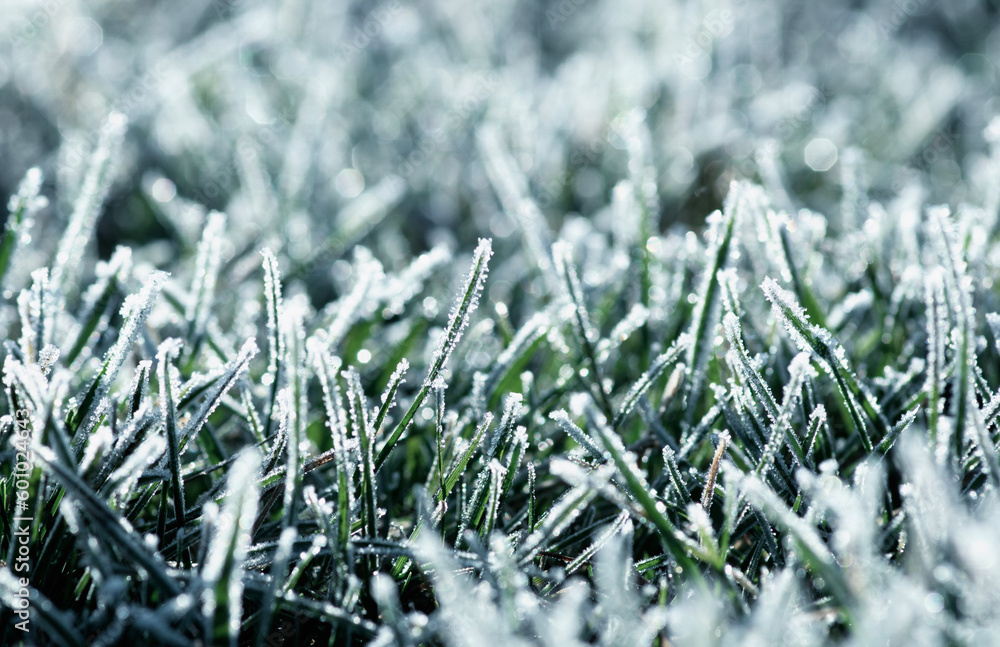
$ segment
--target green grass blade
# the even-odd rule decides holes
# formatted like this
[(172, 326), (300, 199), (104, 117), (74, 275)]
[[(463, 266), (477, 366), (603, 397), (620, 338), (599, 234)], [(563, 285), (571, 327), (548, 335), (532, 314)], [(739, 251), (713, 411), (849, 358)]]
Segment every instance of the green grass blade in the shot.
[(245, 575), (244, 567), (251, 538), (250, 530), (254, 524), (259, 502), (259, 492), (255, 483), (255, 477), (260, 467), (260, 456), (254, 449), (243, 451), (232, 467), (227, 478), (228, 493), (217, 522), (214, 526), (202, 572), (202, 577), (206, 585), (201, 600), (201, 609), (209, 624), (206, 628), (206, 639), (209, 644), (223, 644), (236, 645), (242, 618), (242, 601)]
[(177, 529), (177, 562), (184, 560), (184, 534), (186, 527), (185, 510), (186, 510), (180, 460), (180, 441), (175, 402), (176, 382), (176, 368), (172, 366), (171, 361), (179, 352), (182, 343), (176, 339), (167, 339), (160, 345), (157, 355), (159, 390), (161, 416), (164, 423), (167, 442), (167, 453), (171, 479), (171, 494), (174, 506), (174, 519)]
[(791, 295), (770, 278), (766, 278), (762, 285), (765, 295), (772, 305), (776, 318), (783, 323), (784, 328), (800, 350), (811, 353), (835, 380), (853, 423), (861, 436), (866, 451), (871, 452), (874, 446), (862, 413), (862, 408), (876, 430), (878, 439), (884, 439), (890, 431), (879, 406), (867, 389), (862, 387), (859, 379), (849, 365), (844, 349), (829, 332), (810, 323), (806, 314)]
[(6, 222), (3, 235), (0, 239), (0, 287), (1, 289), (13, 257), (19, 248), (23, 246), (30, 238), (30, 231), (34, 223), (35, 214), (49, 204), (47, 198), (39, 195), (40, 190), (43, 179), (43, 175), (38, 167), (29, 169), (19, 186), (17, 194), (11, 197), (8, 208), (9, 213)]
[(386, 440), (374, 460), (374, 469), (376, 473), (381, 469), (393, 448), (408, 427), (416, 413), (423, 404), (431, 386), (447, 363), (478, 305), (487, 277), (489, 260), (492, 254), (492, 244), (490, 239), (481, 239), (474, 254), (471, 268), (459, 297), (450, 315), (448, 324), (441, 338), (422, 386), (409, 408)]
[(734, 183), (731, 187), (722, 213), (716, 212), (709, 217), (710, 228), (708, 234), (710, 266), (706, 267), (699, 288), (696, 293), (699, 297), (689, 331), (691, 341), (687, 348), (686, 364), (690, 370), (690, 376), (685, 385), (687, 408), (686, 416), (689, 422), (693, 419), (705, 379), (706, 367), (713, 345), (712, 340), (717, 322), (719, 299), (719, 273), (724, 269), (729, 257), (742, 194), (745, 190), (742, 184)]

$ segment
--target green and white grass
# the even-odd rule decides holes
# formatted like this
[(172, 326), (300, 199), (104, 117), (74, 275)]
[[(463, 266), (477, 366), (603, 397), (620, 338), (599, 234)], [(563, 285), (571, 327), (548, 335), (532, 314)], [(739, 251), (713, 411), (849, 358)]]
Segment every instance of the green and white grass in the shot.
[[(91, 59), (59, 40), (63, 27), (17, 32), (0, 84), (0, 121), (19, 114), (26, 125), (2, 140), (10, 199), (0, 242), (0, 332), (4, 338), (0, 421), (0, 645), (622, 645), (979, 645), (1000, 636), (1000, 287), (1000, 146), (988, 98), (991, 15), (964, 4), (886, 17), (885, 6), (642, 2), (542, 5), (494, 0), (488, 13), (435, 1), (425, 12), (391, 3), (377, 16), (304, 3), (203, 3), (194, 14), (94, 2), (105, 42)], [(966, 36), (961, 59), (908, 35), (910, 28)], [(143, 96), (123, 89), (140, 74), (108, 63), (126, 50), (153, 80)], [(336, 48), (369, 18), (383, 30), (356, 51)], [(835, 141), (839, 157), (827, 171), (810, 153)], [(834, 41), (799, 51), (820, 24)], [(17, 627), (23, 589), (28, 591), (30, 632)]]
[[(1000, 567), (990, 556), (997, 538), (997, 348), (991, 326), (997, 297), (986, 277), (997, 248), (983, 210), (932, 207), (923, 218), (895, 221), (874, 209), (864, 229), (811, 249), (796, 216), (776, 210), (759, 187), (737, 181), (702, 239), (671, 233), (643, 242), (639, 226), (610, 233), (585, 220), (586, 248), (563, 241), (489, 312), (478, 306), (512, 241), (495, 251), (490, 241), (426, 270), (427, 254), (393, 271), (358, 250), (350, 280), (372, 286), (318, 311), (282, 275), (280, 259), (265, 249), (256, 283), (256, 314), (241, 322), (220, 316), (215, 304), (231, 291), (215, 257), (227, 232), (224, 216), (209, 213), (203, 239), (163, 272), (129, 263), (125, 248), (95, 272), (72, 271), (60, 249), (7, 304), (3, 443), (11, 457), (19, 418), (28, 418), (33, 461), (27, 510), (19, 509), (12, 476), (3, 479), (3, 600), (15, 604), (16, 516), (30, 515), (31, 635), (18, 634), (11, 610), (5, 611), (5, 640), (61, 644), (259, 644), (310, 643), (493, 644), (707, 644), (719, 642), (974, 642), (997, 626), (995, 599)], [(43, 202), (35, 168), (12, 201), (3, 249), (13, 249)], [(849, 244), (875, 250), (907, 237), (919, 243), (886, 261), (838, 253)], [(767, 239), (749, 234), (763, 222), (778, 222), (784, 256), (770, 256)], [(702, 286), (695, 292), (669, 290), (678, 283)], [(451, 312), (427, 307), (451, 299)]]

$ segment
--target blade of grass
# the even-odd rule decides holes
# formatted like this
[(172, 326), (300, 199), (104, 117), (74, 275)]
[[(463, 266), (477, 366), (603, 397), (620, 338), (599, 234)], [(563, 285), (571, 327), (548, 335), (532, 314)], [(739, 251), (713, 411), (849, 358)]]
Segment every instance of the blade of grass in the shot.
[(384, 464), (390, 452), (407, 428), (429, 392), (431, 386), (445, 367), (461, 336), (478, 306), (480, 296), (485, 285), (489, 260), (492, 254), (491, 239), (481, 239), (474, 255), (472, 266), (458, 300), (450, 315), (448, 324), (441, 338), (424, 381), (417, 395), (403, 417), (393, 430), (374, 459), (374, 472), (378, 472)]
[(838, 341), (826, 330), (810, 323), (806, 314), (794, 297), (782, 288), (772, 278), (766, 278), (761, 286), (771, 305), (776, 318), (783, 323), (786, 331), (801, 350), (812, 354), (835, 380), (851, 418), (860, 435), (866, 451), (871, 452), (874, 446), (861, 412), (862, 408), (871, 421), (880, 440), (886, 437), (889, 427), (874, 397), (862, 386), (848, 362), (845, 351)]
[(201, 595), (202, 612), (208, 622), (205, 639), (210, 644), (228, 643), (232, 647), (237, 644), (242, 614), (242, 603), (245, 573), (244, 567), (251, 538), (250, 532), (256, 516), (259, 502), (259, 492), (255, 483), (255, 477), (260, 467), (260, 455), (252, 448), (243, 452), (232, 467), (227, 478), (228, 494), (217, 522), (214, 526), (202, 572), (205, 588)]
[(179, 340), (171, 338), (163, 342), (160, 346), (157, 355), (159, 389), (161, 416), (164, 423), (168, 450), (167, 455), (171, 478), (171, 493), (175, 512), (174, 517), (177, 530), (177, 563), (187, 560), (184, 548), (184, 533), (186, 528), (185, 511), (186, 510), (180, 462), (179, 434), (174, 396), (176, 386), (175, 369), (170, 362), (179, 352), (181, 345)]
[(19, 186), (17, 194), (13, 195), (8, 204), (8, 215), (0, 245), (0, 286), (1, 288), (10, 265), (11, 260), (18, 249), (30, 240), (30, 230), (34, 223), (35, 215), (48, 205), (48, 199), (39, 195), (44, 174), (36, 167), (28, 170)]
[(729, 255), (744, 186), (739, 183), (733, 183), (727, 196), (723, 212), (715, 212), (708, 217), (709, 229), (706, 235), (710, 245), (709, 256), (711, 263), (706, 269), (696, 294), (700, 297), (697, 303), (689, 332), (691, 341), (687, 348), (686, 364), (690, 369), (690, 377), (685, 383), (685, 399), (687, 403), (686, 418), (689, 424), (693, 419), (705, 379), (706, 367), (713, 344), (711, 340), (718, 316), (719, 273), (725, 268)]
[(686, 350), (690, 342), (690, 338), (686, 334), (682, 334), (671, 346), (668, 350), (654, 359), (649, 369), (633, 384), (619, 408), (613, 424), (615, 428), (619, 427), (627, 415), (632, 411), (639, 399), (665, 370), (674, 364), (680, 357), (682, 352)]

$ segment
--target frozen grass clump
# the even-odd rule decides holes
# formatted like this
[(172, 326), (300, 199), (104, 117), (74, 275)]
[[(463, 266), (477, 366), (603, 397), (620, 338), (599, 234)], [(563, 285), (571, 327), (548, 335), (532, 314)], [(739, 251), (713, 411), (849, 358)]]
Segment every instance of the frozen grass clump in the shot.
[(991, 10), (969, 3), (624, 2), (363, 4), (205, 1), (185, 10), (148, 0), (130, 5), (10, 2), (0, 66), (0, 187), (9, 199), (0, 241), (0, 328), (4, 341), (0, 438), (0, 644), (149, 645), (937, 645), (989, 643), (1000, 628), (1000, 318), (1000, 119), (991, 110), (997, 23)]

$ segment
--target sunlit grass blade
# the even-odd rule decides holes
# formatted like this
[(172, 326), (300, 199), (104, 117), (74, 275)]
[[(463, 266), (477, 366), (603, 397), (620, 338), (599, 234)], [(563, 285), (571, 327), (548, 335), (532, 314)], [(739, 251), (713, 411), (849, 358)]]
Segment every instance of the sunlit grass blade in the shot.
[(863, 387), (849, 364), (843, 347), (828, 331), (810, 323), (806, 314), (791, 295), (770, 278), (766, 278), (761, 287), (771, 304), (776, 317), (800, 350), (811, 353), (821, 364), (836, 382), (852, 421), (860, 435), (866, 451), (871, 452), (874, 446), (862, 413), (862, 409), (874, 426), (879, 440), (884, 439), (889, 430), (879, 406), (867, 389)]
[(174, 518), (177, 529), (177, 560), (179, 564), (184, 557), (184, 533), (186, 529), (185, 513), (186, 509), (180, 460), (180, 432), (178, 427), (177, 412), (175, 402), (177, 384), (176, 368), (170, 363), (180, 350), (182, 344), (176, 339), (168, 339), (160, 345), (157, 356), (160, 407), (166, 435), (168, 463), (171, 475), (171, 494), (174, 506)]
[(936, 441), (939, 419), (944, 411), (943, 389), (945, 380), (945, 354), (947, 330), (947, 305), (945, 301), (942, 272), (931, 270), (927, 275), (925, 282), (926, 324), (928, 338), (926, 359), (927, 365), (924, 388), (927, 404), (928, 428), (932, 439)]
[(455, 486), (466, 472), (469, 462), (484, 440), (486, 433), (493, 420), (493, 415), (487, 412), (462, 452), (456, 457), (444, 482), (444, 491), (439, 496), (446, 499), (451, 493)]
[(205, 400), (185, 426), (182, 433), (185, 441), (196, 435), (206, 423), (214, 411), (218, 408), (227, 392), (232, 389), (240, 378), (248, 369), (250, 362), (257, 352), (256, 341), (252, 338), (247, 338), (236, 357), (226, 366), (223, 374), (215, 383), (206, 396)]
[(125, 134), (128, 119), (120, 112), (111, 112), (101, 130), (100, 138), (89, 162), (83, 184), (73, 206), (68, 222), (58, 245), (52, 267), (51, 277), (54, 284), (64, 292), (77, 280), (77, 268), (83, 256), (83, 252), (95, 229), (102, 205), (110, 188), (116, 167), (118, 152)]
[(376, 438), (380, 433), (389, 410), (395, 406), (396, 394), (399, 388), (405, 381), (404, 377), (409, 368), (409, 363), (406, 359), (402, 359), (390, 377), (385, 390), (380, 399), (380, 402), (373, 425), (372, 424)]
[(343, 408), (341, 391), (337, 381), (337, 375), (341, 365), (340, 360), (329, 356), (319, 343), (313, 343), (311, 347), (314, 362), (323, 393), (323, 397), (326, 413), (326, 424), (331, 433), (337, 482), (338, 504), (337, 518), (338, 548), (345, 551), (351, 531), (351, 511), (355, 502), (353, 476), (354, 471), (349, 464), (347, 444), (347, 415)]
[(706, 235), (709, 246), (708, 257), (710, 264), (705, 268), (697, 294), (698, 298), (689, 332), (691, 340), (687, 348), (686, 364), (690, 370), (690, 376), (685, 385), (687, 408), (686, 416), (689, 422), (693, 419), (705, 379), (706, 367), (713, 345), (714, 329), (718, 322), (719, 304), (719, 272), (723, 270), (728, 260), (741, 199), (745, 189), (740, 183), (733, 183), (727, 196), (723, 212), (716, 212), (709, 216), (709, 229)]
[(259, 494), (255, 481), (260, 465), (260, 458), (255, 450), (250, 449), (241, 454), (231, 469), (227, 478), (228, 494), (217, 522), (214, 526), (205, 562), (201, 572), (206, 586), (201, 595), (201, 609), (208, 623), (206, 627), (206, 641), (212, 644), (223, 644), (236, 645), (241, 621), (243, 592), (245, 575), (244, 566), (251, 538), (250, 531), (257, 513)]
[(558, 410), (550, 413), (549, 418), (557, 423), (578, 445), (584, 449), (594, 458), (601, 462), (605, 462), (607, 458), (604, 450), (582, 429), (573, 422), (565, 410)]
[(131, 270), (131, 250), (126, 247), (117, 247), (109, 261), (98, 263), (96, 270), (97, 279), (84, 295), (84, 309), (86, 314), (82, 317), (83, 323), (79, 328), (75, 341), (66, 355), (65, 364), (70, 367), (92, 340), (93, 335), (110, 317), (109, 307), (115, 295), (123, 290)]
[(194, 276), (185, 317), (188, 324), (188, 337), (192, 346), (190, 353), (193, 355), (205, 332), (208, 320), (211, 315), (211, 309), (217, 280), (222, 259), (221, 248), (224, 241), (224, 231), (226, 223), (226, 214), (214, 211), (208, 214), (202, 238), (198, 246)]
[(29, 169), (19, 186), (17, 193), (12, 196), (8, 204), (8, 214), (0, 244), (0, 289), (2, 287), (13, 257), (17, 251), (31, 240), (30, 234), (36, 214), (48, 205), (48, 200), (40, 192), (43, 176), (41, 170), (36, 167)]
[(551, 319), (547, 309), (535, 314), (524, 323), (504, 350), (498, 356), (487, 378), (483, 388), (488, 400), (488, 407), (493, 407), (498, 404), (503, 393), (502, 386), (524, 369), (533, 355), (543, 344), (551, 323)]
[(287, 387), (279, 391), (277, 398), (277, 410), (279, 417), (279, 434), (287, 439), (284, 445), (284, 463), (283, 470), (284, 482), (282, 492), (282, 529), (294, 527), (296, 523), (302, 484), (302, 477), (300, 451), (301, 438), (298, 434), (296, 416), (294, 410), (293, 391)]
[(589, 382), (597, 395), (597, 402), (609, 420), (612, 416), (612, 408), (602, 375), (602, 369), (598, 361), (595, 345), (598, 340), (598, 333), (591, 322), (584, 299), (581, 283), (575, 266), (572, 261), (572, 251), (567, 243), (560, 241), (553, 245), (552, 251), (555, 267), (572, 308), (572, 318), (573, 328), (585, 359), (589, 366)]
[(551, 537), (556, 536), (579, 516), (587, 504), (596, 497), (597, 492), (584, 484), (580, 484), (565, 493), (545, 512), (536, 525), (536, 529), (528, 536), (518, 549), (518, 556), (522, 563), (529, 562), (537, 557), (538, 552), (543, 549), (546, 541)]
[(166, 275), (160, 273), (155, 273), (148, 279), (146, 284), (138, 294), (128, 296), (122, 307), (123, 325), (113, 346), (106, 354), (100, 370), (71, 418), (70, 426), (73, 431), (73, 447), (79, 451), (86, 434), (97, 423), (94, 413), (110, 389), (127, 357), (154, 305)]
[(371, 253), (366, 248), (356, 248), (352, 274), (358, 278), (350, 291), (330, 307), (335, 313), (333, 320), (326, 331), (326, 343), (328, 351), (335, 352), (350, 330), (359, 315), (359, 310), (366, 298), (370, 298), (374, 286), (385, 282), (382, 264), (372, 257)]
[[(942, 273), (945, 290), (953, 321), (954, 349), (954, 369), (952, 373), (952, 383), (951, 414), (954, 419), (954, 428), (951, 433), (952, 445), (951, 457), (957, 465), (961, 464), (971, 409), (975, 408), (975, 391), (973, 372), (975, 361), (975, 311), (972, 305), (972, 282), (967, 273), (967, 262), (947, 206), (930, 207), (927, 212), (935, 250), (944, 269)], [(929, 403), (931, 407), (937, 403)]]
[(277, 395), (284, 378), (284, 365), (286, 357), (285, 346), (285, 338), (280, 327), (284, 319), (283, 312), (281, 280), (276, 258), (270, 250), (265, 249), (262, 253), (263, 257), (265, 306), (267, 319), (266, 325), (268, 340), (268, 367), (264, 382), (269, 388), (269, 397), (264, 428), (265, 437), (269, 437), (274, 426), (277, 412)]
[(620, 406), (614, 420), (614, 426), (618, 427), (632, 410), (641, 397), (660, 376), (666, 370), (676, 362), (691, 342), (687, 335), (683, 334), (673, 343), (669, 349), (653, 360), (650, 367), (633, 385), (629, 390)]
[(359, 466), (361, 473), (363, 508), (363, 521), (368, 538), (378, 538), (377, 523), (378, 516), (375, 471), (373, 458), (374, 431), (368, 417), (368, 406), (357, 371), (352, 369), (344, 373), (348, 387), (347, 394), (351, 422), (355, 438), (359, 440), (360, 457)]
[(492, 254), (491, 239), (481, 239), (474, 255), (471, 268), (459, 297), (450, 315), (448, 324), (440, 339), (424, 381), (411, 405), (384, 443), (374, 460), (374, 471), (377, 473), (385, 462), (390, 452), (407, 428), (429, 392), (430, 386), (436, 380), (448, 361), (470, 320), (472, 314), (478, 308), (480, 296), (485, 285), (489, 260)]
[(627, 455), (621, 441), (608, 427), (595, 417), (592, 417), (594, 429), (606, 452), (622, 477), (626, 491), (638, 504), (648, 520), (655, 527), (662, 542), (680, 566), (686, 570), (691, 569), (693, 574), (697, 575), (697, 566), (690, 556), (688, 548), (680, 538), (679, 532), (656, 501), (634, 461), (634, 457)]

